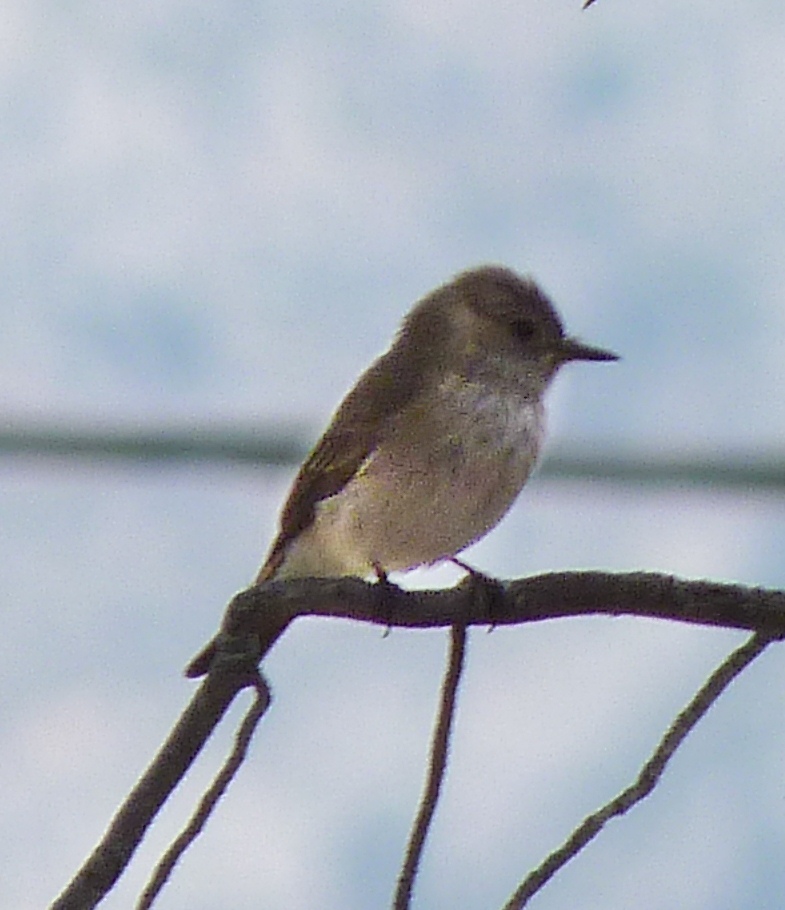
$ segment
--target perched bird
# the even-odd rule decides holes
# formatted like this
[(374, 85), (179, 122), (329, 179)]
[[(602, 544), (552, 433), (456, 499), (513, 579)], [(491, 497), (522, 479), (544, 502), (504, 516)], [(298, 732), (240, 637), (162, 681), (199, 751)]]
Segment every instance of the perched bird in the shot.
[(451, 558), (491, 530), (509, 509), (531, 473), (540, 451), (544, 432), (544, 393), (561, 365), (572, 360), (614, 361), (617, 355), (566, 336), (559, 314), (535, 282), (501, 266), (485, 266), (464, 272), (424, 297), (406, 316), (389, 350), (372, 364), (339, 406), (327, 429), (299, 471), (282, 512), (280, 530), (256, 580), (374, 574), (381, 578), (392, 570), (405, 570)]
[[(339, 406), (327, 429), (299, 471), (282, 512), (280, 530), (255, 581), (303, 577), (370, 576), (386, 581), (387, 573), (448, 560), (459, 562), (457, 554), (491, 530), (509, 509), (531, 473), (540, 451), (544, 432), (544, 393), (561, 365), (572, 360), (614, 361), (616, 354), (584, 344), (565, 334), (559, 314), (535, 282), (501, 266), (485, 266), (463, 272), (419, 301), (404, 320), (389, 350), (372, 364)], [(207, 672), (217, 647), (213, 641), (189, 665), (185, 673), (193, 678)]]

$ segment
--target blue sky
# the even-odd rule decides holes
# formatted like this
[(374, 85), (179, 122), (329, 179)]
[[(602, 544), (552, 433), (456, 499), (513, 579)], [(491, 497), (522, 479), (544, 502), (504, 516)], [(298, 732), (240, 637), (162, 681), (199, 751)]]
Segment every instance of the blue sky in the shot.
[[(357, 374), (384, 346), (412, 301), (463, 267), (494, 260), (533, 274), (553, 296), (572, 332), (624, 355), (620, 364), (566, 368), (550, 397), (550, 443), (646, 454), (779, 454), (785, 440), (785, 91), (785, 9), (773, 0), (734, 5), (599, 1), (586, 13), (575, 4), (407, 0), (373, 3), (144, 2), (131, 5), (6, 0), (0, 13), (0, 276), (0, 412), (9, 424), (51, 420), (70, 426), (295, 426), (314, 437)], [(238, 467), (100, 465), (18, 457), (0, 461), (5, 633), (0, 664), (0, 897), (8, 910), (42, 907), (58, 892), (91, 848), (192, 692), (179, 670), (212, 632), (229, 597), (250, 581), (263, 556), (292, 472)], [(314, 621), (297, 624), (267, 662), (277, 702), (259, 731), (248, 765), (160, 902), (166, 908), (252, 907), (360, 910), (386, 905), (419, 789), (446, 641), (442, 633), (405, 634)], [(451, 773), (418, 892), (422, 908), (500, 906), (520, 878), (584, 816), (632, 778), (664, 728), (739, 635), (642, 621), (577, 620), (473, 635)], [(759, 908), (781, 906), (785, 731), (777, 693), (785, 680), (776, 648), (744, 675), (696, 732), (650, 802), (610, 828), (538, 901), (549, 908)], [(534, 480), (503, 524), (470, 554), (474, 564), (503, 577), (562, 568), (646, 569), (783, 587), (784, 504), (773, 494), (644, 489)], [(106, 908), (128, 907), (228, 744), (225, 728), (158, 824)]]

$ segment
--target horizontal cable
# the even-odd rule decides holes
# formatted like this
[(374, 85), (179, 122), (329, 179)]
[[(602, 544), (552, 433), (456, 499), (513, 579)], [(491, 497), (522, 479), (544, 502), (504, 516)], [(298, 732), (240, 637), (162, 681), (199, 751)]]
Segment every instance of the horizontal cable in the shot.
[(209, 428), (177, 429), (166, 428), (156, 429), (71, 429), (60, 426), (20, 427), (0, 429), (0, 455), (33, 455), (105, 460), (113, 459), (137, 462), (155, 462), (168, 461), (243, 462), (266, 465), (292, 465), (300, 462), (307, 450), (307, 443), (303, 434), (289, 430), (260, 433), (238, 430)]
[[(0, 455), (52, 456), (83, 459), (128, 461), (136, 464), (178, 461), (211, 463), (234, 462), (272, 466), (293, 466), (298, 464), (309, 450), (306, 435), (288, 428), (258, 432), (207, 427), (190, 429), (72, 429), (54, 425), (8, 427), (0, 430)], [(785, 461), (758, 457), (709, 458), (666, 456), (651, 458), (597, 452), (581, 453), (566, 448), (548, 453), (538, 474), (548, 478), (609, 481), (618, 484), (698, 485), (730, 489), (785, 490)]]

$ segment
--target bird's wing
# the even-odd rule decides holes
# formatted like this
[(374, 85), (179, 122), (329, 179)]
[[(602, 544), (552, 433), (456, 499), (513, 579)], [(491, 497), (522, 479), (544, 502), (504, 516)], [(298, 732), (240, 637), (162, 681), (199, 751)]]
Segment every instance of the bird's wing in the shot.
[(319, 502), (340, 492), (356, 473), (374, 449), (386, 426), (413, 399), (424, 380), (423, 370), (413, 370), (405, 348), (382, 356), (362, 376), (340, 405), (326, 431), (301, 467), (282, 511), (279, 533), (259, 574), (257, 582), (273, 577), (283, 561), (288, 544), (312, 523)]

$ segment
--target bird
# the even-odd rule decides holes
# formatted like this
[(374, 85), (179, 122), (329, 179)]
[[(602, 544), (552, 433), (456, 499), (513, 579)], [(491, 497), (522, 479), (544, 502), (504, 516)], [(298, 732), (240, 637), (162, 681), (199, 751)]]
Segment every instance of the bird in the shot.
[(529, 478), (541, 452), (545, 428), (544, 394), (561, 366), (570, 361), (615, 361), (618, 355), (568, 336), (555, 306), (533, 279), (500, 265), (485, 265), (462, 272), (421, 299), (406, 315), (390, 347), (362, 375), (338, 407), (327, 428), (299, 470), (282, 511), (278, 532), (255, 582), (302, 577), (374, 576), (386, 580), (387, 574), (452, 560), (465, 567), (457, 555), (490, 531), (508, 511)]
[[(566, 333), (559, 313), (535, 280), (500, 265), (483, 265), (460, 273), (422, 298), (406, 315), (389, 349), (370, 365), (338, 407), (327, 428), (298, 471), (281, 513), (278, 532), (256, 577), (255, 584), (297, 578), (372, 577), (389, 586), (388, 574), (451, 560), (482, 582), (494, 582), (459, 559), (460, 552), (493, 529), (512, 505), (533, 471), (542, 448), (545, 429), (544, 395), (561, 366), (572, 361), (618, 361), (614, 352), (583, 343)], [(214, 639), (188, 664), (186, 675), (193, 678), (207, 674), (218, 648)]]

